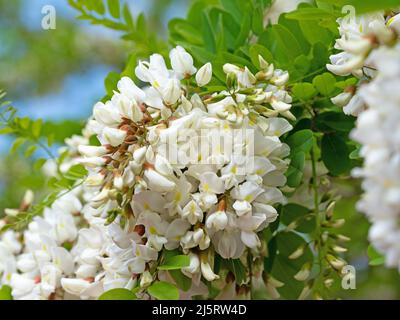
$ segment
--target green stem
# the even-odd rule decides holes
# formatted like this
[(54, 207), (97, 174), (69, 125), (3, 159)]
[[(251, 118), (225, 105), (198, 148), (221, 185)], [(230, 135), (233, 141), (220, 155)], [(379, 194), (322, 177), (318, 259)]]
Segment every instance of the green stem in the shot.
[(252, 254), (250, 250), (248, 250), (247, 258), (247, 262), (249, 270), (249, 283), (250, 297), (251, 301), (253, 299), (252, 292), (252, 284), (253, 270), (252, 266), (253, 262), (253, 258)]
[(322, 243), (321, 214), (319, 208), (319, 197), (318, 184), (317, 167), (316, 169), (317, 164), (317, 160), (315, 154), (315, 146), (313, 146), (311, 150), (312, 172), (312, 185), (314, 196), (314, 211), (316, 219), (316, 227), (314, 239), (315, 246), (318, 256), (319, 272), (313, 284), (313, 291), (319, 288), (322, 288), (321, 282), (323, 278), (323, 273), (324, 255), (324, 249)]

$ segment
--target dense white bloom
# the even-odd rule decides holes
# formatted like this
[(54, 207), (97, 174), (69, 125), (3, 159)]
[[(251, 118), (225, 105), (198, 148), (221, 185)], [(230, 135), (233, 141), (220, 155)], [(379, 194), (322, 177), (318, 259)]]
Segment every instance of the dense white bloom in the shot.
[(362, 144), (361, 154), (364, 158), (364, 168), (355, 170), (354, 175), (364, 178), (362, 186), (365, 192), (358, 204), (358, 209), (367, 214), (372, 223), (369, 235), (372, 243), (378, 250), (386, 255), (386, 264), (391, 267), (396, 267), (400, 269), (400, 249), (399, 245), (400, 235), (399, 223), (400, 219), (400, 133), (398, 124), (400, 120), (400, 94), (398, 89), (400, 85), (400, 44), (390, 48), (382, 47), (372, 53), (368, 59), (377, 66), (378, 70), (377, 76), (368, 84), (360, 88), (360, 95), (368, 105), (368, 109), (359, 115), (356, 129), (352, 132), (352, 137)]
[[(255, 76), (249, 69), (227, 64), (223, 67), (229, 79), (235, 78), (228, 90), (201, 97), (187, 86), (194, 77), (198, 86), (195, 91), (211, 81), (212, 65), (208, 62), (196, 72), (192, 57), (181, 46), (170, 51), (172, 70), (168, 69), (162, 56), (153, 53), (149, 61), (140, 61), (135, 70), (137, 77), (149, 86), (139, 89), (130, 78), (123, 77), (110, 101), (95, 104), (80, 144), (74, 145), (70, 164), (82, 163), (88, 171), (88, 175), (78, 193), (66, 194), (44, 211), (43, 217), (35, 217), (24, 234), (25, 244), (22, 249), (12, 241), (13, 234), (5, 234), (0, 245), (0, 257), (10, 255), (13, 259), (9, 265), (0, 264), (0, 272), (8, 279), (1, 282), (11, 283), (15, 299), (34, 298), (40, 299), (70, 297), (92, 300), (111, 288), (131, 288), (138, 286), (144, 290), (155, 278), (151, 273), (166, 250), (177, 250), (190, 256), (190, 265), (181, 271), (193, 279), (193, 292), (204, 292), (202, 277), (208, 281), (218, 280), (220, 276), (213, 271), (215, 251), (224, 258), (239, 258), (249, 249), (255, 256), (261, 253), (261, 243), (257, 234), (277, 218), (277, 212), (272, 206), (285, 200), (279, 188), (286, 184), (285, 173), (288, 163), (289, 148), (280, 141), (280, 136), (293, 128), (285, 118), (293, 118), (290, 109), (292, 100), (285, 87), (290, 75), (260, 58), (261, 69)], [(88, 136), (97, 135), (101, 146), (90, 146)], [(137, 295), (146, 299), (145, 290)], [(67, 245), (72, 247), (69, 252), (63, 247)], [(7, 241), (7, 250), (1, 247)]]
[(399, 245), (400, 233), (399, 223), (400, 215), (400, 187), (399, 182), (400, 155), (399, 151), (400, 135), (398, 127), (400, 110), (400, 97), (398, 89), (400, 85), (400, 42), (398, 28), (399, 14), (389, 17), (385, 17), (383, 12), (355, 17), (338, 19), (341, 38), (336, 41), (335, 48), (342, 51), (330, 57), (332, 64), (327, 66), (330, 71), (339, 75), (347, 75), (352, 74), (360, 79), (356, 86), (350, 86), (342, 93), (332, 99), (333, 103), (344, 108), (344, 112), (358, 117), (355, 129), (352, 133), (352, 137), (362, 145), (360, 154), (364, 159), (364, 166), (353, 171), (353, 176), (363, 178), (362, 186), (364, 190), (364, 194), (358, 204), (358, 209), (367, 214), (372, 224), (369, 235), (372, 243), (380, 252), (386, 254), (386, 262), (388, 266), (400, 268), (400, 249)]

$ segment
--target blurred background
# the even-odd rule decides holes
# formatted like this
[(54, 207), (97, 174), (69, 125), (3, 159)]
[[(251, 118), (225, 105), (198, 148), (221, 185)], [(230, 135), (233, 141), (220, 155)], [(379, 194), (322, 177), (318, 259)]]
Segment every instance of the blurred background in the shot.
[[(80, 132), (85, 119), (90, 115), (93, 104), (105, 95), (104, 79), (112, 71), (119, 73), (123, 70), (130, 53), (136, 49), (131, 42), (120, 40), (120, 33), (101, 26), (92, 26), (89, 22), (75, 19), (78, 13), (68, 5), (67, 0), (0, 0), (0, 89), (7, 91), (7, 100), (11, 100), (18, 111), (19, 116), (28, 116), (34, 119), (42, 118), (49, 129), (55, 131), (58, 143), (53, 146), (55, 153), (64, 138)], [(337, 204), (336, 215), (346, 218), (347, 222), (341, 233), (353, 239), (348, 246), (347, 261), (357, 268), (357, 290), (344, 290), (339, 287), (333, 289), (335, 297), (358, 299), (400, 299), (400, 278), (397, 270), (387, 270), (382, 266), (374, 267), (368, 266), (367, 249), (367, 234), (369, 226), (365, 218), (356, 212), (354, 190), (348, 190), (345, 198)], [(23, 155), (9, 154), (11, 139), (0, 134), (0, 217), (5, 208), (18, 206), (25, 190), (29, 188), (40, 194), (45, 188), (44, 178)], [(167, 35), (167, 23), (172, 18), (185, 16), (190, 0), (133, 0), (128, 2), (133, 16), (137, 17), (141, 12), (145, 13), (150, 31), (165, 39)], [(54, 5), (57, 15), (57, 26), (55, 30), (43, 30), (41, 26), (43, 16), (41, 12), (43, 5)]]

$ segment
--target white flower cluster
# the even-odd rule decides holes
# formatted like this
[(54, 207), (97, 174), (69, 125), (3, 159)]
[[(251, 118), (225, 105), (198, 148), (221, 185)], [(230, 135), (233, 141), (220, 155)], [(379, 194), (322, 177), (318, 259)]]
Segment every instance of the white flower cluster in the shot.
[[(94, 106), (93, 114), (85, 129), (85, 136), (97, 135), (99, 145), (89, 145), (87, 138), (73, 140), (83, 142), (77, 148), (80, 154), (72, 163), (83, 163), (89, 172), (78, 198), (76, 194), (59, 198), (42, 218), (36, 217), (25, 233), (23, 254), (12, 232), (4, 235), (1, 244), (7, 242), (7, 254), (17, 255), (13, 269), (0, 265), (0, 272), (13, 289), (14, 298), (48, 297), (61, 288), (67, 295), (87, 299), (96, 298), (105, 291), (115, 288), (147, 287), (155, 278), (154, 272), (162, 250), (177, 250), (190, 257), (190, 265), (182, 269), (183, 274), (193, 279), (189, 295), (203, 293), (206, 288), (200, 278), (211, 281), (220, 278), (213, 270), (214, 252), (225, 258), (241, 258), (246, 250), (251, 250), (256, 257), (261, 252), (261, 242), (257, 234), (277, 218), (277, 210), (272, 206), (285, 201), (279, 188), (286, 184), (285, 172), (288, 165), (289, 148), (278, 138), (292, 128), (288, 121), (280, 116), (291, 118), (291, 98), (284, 88), (290, 76), (259, 57), (260, 71), (254, 74), (248, 69), (225, 63), (223, 68), (227, 76), (227, 90), (216, 92), (203, 89), (212, 80), (212, 66), (209, 62), (198, 70), (194, 67), (192, 57), (180, 46), (170, 52), (171, 71), (160, 54), (153, 54), (148, 61), (140, 61), (135, 71), (137, 77), (148, 86), (141, 89), (128, 77), (121, 78), (111, 100)], [(211, 153), (198, 145), (199, 140), (212, 147)], [(253, 135), (237, 138), (242, 131), (250, 131)], [(241, 152), (228, 153), (229, 144)], [(137, 293), (140, 298), (147, 298), (144, 290)], [(73, 245), (69, 252), (64, 248), (67, 242)], [(170, 281), (174, 281), (167, 275), (160, 275)], [(216, 133), (220, 142), (215, 144)], [(75, 144), (71, 142), (70, 148), (75, 148)]]
[[(49, 299), (56, 299), (64, 296), (60, 286), (61, 277), (74, 275), (74, 257), (67, 249), (69, 243), (71, 246), (76, 239), (78, 232), (75, 215), (79, 214), (82, 206), (75, 192), (71, 192), (60, 197), (51, 207), (44, 210), (43, 217), (36, 216), (22, 235), (12, 230), (7, 231), (0, 237), (0, 273), (2, 277), (0, 283), (8, 285), (12, 288), (13, 299), (26, 299), (30, 300)], [(33, 200), (29, 190), (26, 197), (31, 199), (22, 201), (27, 205)], [(7, 215), (13, 214), (8, 210)]]
[(343, 108), (344, 113), (349, 115), (358, 116), (360, 112), (366, 109), (365, 101), (359, 93), (359, 88), (376, 76), (377, 68), (374, 59), (368, 59), (372, 52), (383, 46), (390, 47), (396, 44), (400, 38), (400, 15), (396, 15), (390, 18), (385, 18), (383, 12), (359, 16), (354, 16), (350, 15), (343, 18), (338, 19), (339, 26), (339, 30), (341, 37), (336, 41), (335, 48), (342, 51), (330, 57), (331, 63), (327, 65), (328, 70), (337, 75), (344, 76), (352, 75), (359, 79), (357, 86), (349, 86), (345, 88), (344, 92), (332, 99), (333, 103)]
[(363, 178), (362, 186), (365, 192), (358, 204), (358, 209), (366, 214), (372, 223), (369, 234), (372, 244), (382, 253), (386, 255), (386, 265), (400, 268), (400, 182), (400, 133), (398, 124), (400, 119), (400, 95), (398, 89), (400, 85), (400, 13), (391, 17), (386, 17), (381, 12), (349, 19), (344, 18), (339, 20), (341, 38), (336, 41), (336, 48), (344, 51), (330, 57), (332, 64), (327, 66), (329, 70), (336, 74), (345, 76), (351, 74), (360, 79), (357, 86), (350, 87), (343, 93), (331, 100), (339, 106), (344, 106), (344, 112), (358, 117), (355, 129), (352, 133), (352, 138), (362, 144), (360, 155), (364, 157), (364, 167), (353, 170), (354, 176)]
[(379, 251), (385, 254), (387, 266), (400, 268), (400, 125), (400, 42), (391, 48), (383, 47), (373, 52), (368, 59), (378, 68), (377, 76), (368, 84), (360, 88), (360, 95), (369, 108), (360, 114), (357, 121), (357, 126), (352, 135), (354, 139), (362, 144), (361, 154), (365, 159), (363, 168), (355, 170), (355, 175), (363, 178), (363, 188), (365, 192), (361, 200), (358, 204), (358, 209), (367, 214), (372, 224), (369, 235), (372, 243)]

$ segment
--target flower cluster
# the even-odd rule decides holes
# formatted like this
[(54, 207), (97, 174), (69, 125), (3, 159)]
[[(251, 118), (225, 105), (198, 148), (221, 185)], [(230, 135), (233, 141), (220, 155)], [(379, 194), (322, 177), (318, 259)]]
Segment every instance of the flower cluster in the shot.
[(399, 166), (400, 160), (398, 130), (398, 118), (400, 103), (400, 96), (397, 89), (400, 84), (400, 14), (386, 17), (381, 13), (361, 16), (349, 20), (344, 18), (339, 20), (341, 38), (336, 41), (336, 49), (344, 50), (338, 54), (331, 56), (332, 65), (328, 65), (328, 69), (336, 74), (345, 76), (351, 74), (360, 79), (357, 86), (351, 86), (343, 93), (332, 99), (334, 103), (344, 107), (344, 112), (358, 117), (356, 127), (352, 134), (352, 138), (362, 144), (360, 154), (364, 159), (364, 167), (353, 170), (353, 176), (363, 178), (362, 186), (365, 192), (358, 204), (358, 209), (366, 214), (372, 223), (369, 235), (372, 243), (380, 252), (386, 254), (386, 264), (391, 267), (400, 267), (400, 250), (399, 246), (400, 232), (399, 224), (400, 218), (400, 203)]
[(400, 135), (399, 127), (400, 101), (399, 87), (400, 83), (400, 42), (393, 47), (389, 48), (385, 47), (375, 51), (370, 55), (369, 60), (377, 66), (378, 72), (376, 77), (368, 84), (362, 87), (359, 94), (369, 107), (359, 115), (356, 128), (352, 134), (353, 138), (362, 144), (361, 153), (365, 160), (363, 168), (355, 170), (355, 175), (363, 178), (363, 188), (365, 192), (358, 205), (359, 210), (367, 214), (372, 223), (369, 235), (371, 241), (378, 250), (386, 255), (386, 265), (400, 268), (400, 230), (399, 226), (400, 216)]
[(377, 70), (377, 66), (374, 59), (369, 59), (370, 54), (381, 47), (390, 47), (394, 45), (399, 41), (400, 35), (400, 15), (396, 15), (392, 17), (387, 17), (382, 13), (375, 13), (361, 16), (349, 16), (338, 19), (339, 27), (341, 38), (337, 39), (335, 46), (340, 52), (331, 56), (330, 59), (332, 64), (328, 64), (327, 67), (332, 73), (342, 76), (352, 75), (359, 79), (358, 84), (349, 86), (345, 88), (344, 92), (332, 99), (333, 103), (343, 108), (344, 113), (356, 116), (367, 107), (365, 101), (359, 93), (359, 88), (376, 76)]
[[(82, 207), (76, 191), (64, 195), (54, 202), (51, 208), (45, 208), (42, 217), (37, 216), (29, 225), (28, 229), (24, 231), (22, 235), (12, 230), (8, 230), (1, 236), (0, 245), (0, 272), (2, 276), (1, 283), (11, 286), (14, 299), (27, 299), (31, 300), (46, 299), (55, 299), (65, 296), (60, 288), (60, 282), (62, 277), (73, 275), (74, 271), (74, 260), (72, 254), (67, 250), (76, 239), (78, 232), (76, 217)], [(28, 207), (33, 199), (32, 192), (28, 191), (21, 206), (20, 210), (24, 210), (23, 206)], [(7, 209), (6, 214), (13, 215), (12, 210)]]
[[(260, 70), (254, 74), (246, 67), (225, 64), (223, 69), (227, 76), (226, 90), (214, 90), (222, 86), (207, 86), (212, 80), (212, 66), (209, 62), (197, 70), (189, 53), (179, 46), (170, 51), (170, 70), (161, 55), (153, 54), (148, 61), (140, 61), (135, 70), (136, 76), (146, 85), (141, 89), (129, 78), (123, 77), (110, 101), (97, 103), (84, 131), (84, 137), (95, 135), (100, 143), (89, 146), (89, 139), (75, 137), (68, 147), (80, 154), (71, 162), (84, 164), (89, 173), (78, 193), (59, 198), (41, 217), (36, 217), (24, 234), (24, 249), (18, 240), (7, 246), (7, 254), (17, 255), (17, 263), (3, 275), (12, 273), (10, 283), (15, 298), (37, 297), (46, 298), (62, 289), (66, 294), (85, 299), (96, 298), (105, 291), (115, 288), (137, 288), (138, 297), (147, 298), (146, 288), (155, 280), (157, 267), (164, 251), (176, 250), (190, 257), (190, 264), (182, 269), (183, 274), (192, 279), (192, 289), (185, 295), (204, 294), (206, 289), (202, 280), (211, 281), (220, 278), (213, 268), (215, 253), (224, 258), (242, 258), (249, 249), (255, 257), (262, 255), (262, 246), (258, 234), (278, 217), (274, 205), (286, 201), (280, 189), (286, 182), (285, 174), (288, 164), (289, 147), (280, 141), (280, 136), (293, 129), (285, 118), (294, 119), (290, 111), (292, 99), (284, 88), (290, 76), (259, 57)], [(157, 277), (173, 282), (169, 276), (160, 272)], [(3, 235), (5, 243), (14, 237), (12, 233)], [(64, 248), (71, 243), (69, 251)]]

